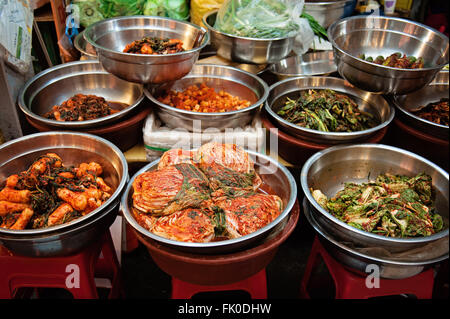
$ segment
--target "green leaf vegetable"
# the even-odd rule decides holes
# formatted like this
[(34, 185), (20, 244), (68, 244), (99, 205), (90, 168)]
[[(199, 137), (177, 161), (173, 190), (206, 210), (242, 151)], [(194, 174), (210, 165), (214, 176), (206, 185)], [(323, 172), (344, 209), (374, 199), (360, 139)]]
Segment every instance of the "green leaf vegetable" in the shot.
[(328, 40), (328, 35), (326, 30), (314, 17), (309, 14), (305, 12), (303, 12), (300, 17), (308, 20), (309, 24), (315, 35), (319, 37), (319, 39)]
[(188, 0), (74, 0), (73, 4), (78, 7), (79, 11), (80, 21), (81, 26), (86, 27), (93, 23), (112, 17), (138, 15), (147, 15), (168, 17), (180, 20), (185, 20), (189, 19), (189, 4)]
[[(229, 0), (219, 12), (216, 20), (215, 27), (220, 31), (226, 33), (244, 37), (261, 38), (280, 38), (290, 36), (294, 34), (298, 31), (299, 27), (292, 18), (292, 13), (290, 8), (284, 2), (276, 0)], [(315, 18), (304, 11), (299, 17), (306, 19), (314, 33), (321, 39), (328, 40), (327, 30), (319, 24)]]
[(222, 32), (243, 37), (260, 38), (281, 38), (290, 36), (296, 34), (299, 27), (292, 19), (290, 10), (283, 2), (275, 0), (229, 0), (219, 11), (215, 24), (215, 28)]
[(181, 20), (189, 20), (189, 8), (188, 1), (184, 0), (146, 0), (143, 11), (144, 15), (162, 16), (176, 19)]
[(305, 128), (328, 132), (351, 132), (364, 130), (378, 125), (379, 121), (371, 114), (358, 109), (358, 105), (348, 96), (329, 89), (317, 90), (310, 89), (301, 91), (300, 96), (296, 100), (287, 97), (284, 105), (276, 113), (289, 122)]
[(314, 190), (312, 194), (316, 201), (326, 210), (337, 218), (356, 228), (388, 237), (400, 237), (400, 238), (429, 236), (443, 230), (444, 224), (442, 217), (434, 211), (434, 195), (431, 176), (424, 174), (419, 174), (413, 177), (386, 173), (378, 176), (375, 181), (361, 184), (351, 183), (346, 183), (344, 189), (340, 191), (332, 198), (328, 198), (319, 190)]

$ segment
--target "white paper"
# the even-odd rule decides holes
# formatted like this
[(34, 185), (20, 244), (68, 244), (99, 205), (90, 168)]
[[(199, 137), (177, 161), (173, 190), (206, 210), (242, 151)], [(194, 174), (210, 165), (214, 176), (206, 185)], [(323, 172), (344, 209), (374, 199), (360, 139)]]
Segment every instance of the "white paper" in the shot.
[(23, 74), (29, 71), (32, 61), (31, 57), (32, 37), (33, 11), (30, 7), (28, 1), (24, 0), (0, 0), (0, 44), (6, 49), (7, 53), (4, 60), (11, 66), (19, 72)]

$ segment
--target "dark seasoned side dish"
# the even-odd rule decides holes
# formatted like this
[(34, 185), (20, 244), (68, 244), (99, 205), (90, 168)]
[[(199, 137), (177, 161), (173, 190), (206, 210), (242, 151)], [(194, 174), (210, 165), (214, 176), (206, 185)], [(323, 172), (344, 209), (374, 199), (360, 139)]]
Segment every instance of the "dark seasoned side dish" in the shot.
[[(94, 95), (77, 94), (60, 104), (53, 106), (51, 111), (47, 112), (44, 116), (46, 118), (61, 121), (81, 121), (97, 119), (103, 117), (119, 112), (119, 110), (112, 108), (104, 98)], [(125, 108), (127, 105), (123, 103), (115, 103), (120, 105)]]
[(158, 55), (171, 54), (185, 51), (184, 50), (182, 41), (178, 39), (174, 39), (153, 37), (144, 37), (143, 39), (134, 41), (126, 46), (123, 51), (124, 53), (143, 54)]
[(439, 124), (447, 126), (449, 125), (449, 98), (442, 98), (440, 101), (434, 102), (428, 104), (417, 111), (414, 114), (426, 120)]
[(424, 61), (422, 57), (417, 58), (413, 56), (408, 56), (399, 52), (397, 52), (385, 58), (381, 55), (374, 58), (369, 56), (365, 56), (365, 54), (360, 54), (359, 58), (364, 60), (370, 62), (381, 65), (391, 67), (405, 69), (416, 69), (424, 67)]

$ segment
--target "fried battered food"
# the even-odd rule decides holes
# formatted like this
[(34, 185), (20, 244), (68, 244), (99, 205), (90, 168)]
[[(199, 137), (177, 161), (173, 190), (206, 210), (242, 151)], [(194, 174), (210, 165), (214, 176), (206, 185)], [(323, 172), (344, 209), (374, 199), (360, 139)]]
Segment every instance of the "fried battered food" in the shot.
[(175, 39), (152, 37), (144, 37), (143, 39), (134, 41), (126, 46), (123, 51), (125, 53), (141, 54), (158, 55), (171, 54), (185, 51), (183, 50), (183, 43), (180, 39)]
[(168, 215), (188, 207), (196, 207), (204, 200), (209, 198), (208, 179), (195, 165), (183, 163), (172, 166), (165, 167), (160, 170), (146, 172), (138, 176), (133, 183), (133, 206), (143, 212), (158, 215)]
[(188, 208), (157, 219), (150, 230), (155, 234), (169, 239), (186, 242), (210, 242), (214, 237), (214, 226), (209, 216), (203, 211), (199, 209)]
[(106, 116), (119, 112), (119, 110), (113, 109), (104, 98), (94, 95), (77, 94), (58, 105), (53, 106), (51, 110), (44, 115), (45, 118), (61, 121), (81, 121), (97, 119)]
[(254, 232), (259, 229), (265, 226), (277, 218), (283, 209), (283, 204), (281, 199), (277, 195), (255, 194), (253, 195), (223, 200), (216, 203), (225, 213), (226, 225), (226, 232), (233, 238), (244, 236)]
[(103, 174), (103, 169), (100, 164), (93, 162), (80, 164), (80, 167), (64, 166), (61, 158), (56, 153), (47, 153), (34, 161), (27, 170), (10, 176), (6, 179), (6, 185), (0, 192), (0, 227), (15, 229), (39, 228), (62, 224), (87, 214), (99, 207), (110, 197), (113, 190), (99, 175)]

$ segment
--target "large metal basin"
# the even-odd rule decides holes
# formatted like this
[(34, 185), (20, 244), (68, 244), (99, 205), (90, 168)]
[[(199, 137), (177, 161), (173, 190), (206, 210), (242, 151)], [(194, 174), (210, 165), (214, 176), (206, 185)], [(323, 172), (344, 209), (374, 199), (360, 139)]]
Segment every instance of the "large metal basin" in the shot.
[(213, 254), (234, 252), (249, 246), (268, 236), (277, 225), (286, 221), (295, 203), (297, 196), (297, 186), (294, 178), (286, 168), (270, 157), (262, 154), (247, 150), (255, 163), (255, 168), (258, 173), (265, 184), (273, 190), (273, 192), (281, 198), (283, 202), (284, 209), (281, 213), (275, 220), (264, 227), (248, 235), (233, 239), (203, 243), (198, 243), (184, 242), (172, 240), (156, 235), (139, 225), (135, 219), (132, 210), (132, 197), (133, 191), (132, 184), (137, 176), (147, 171), (156, 170), (159, 159), (147, 165), (135, 174), (131, 179), (122, 197), (121, 204), (121, 209), (126, 220), (139, 235), (144, 240), (148, 239), (151, 244), (154, 241), (172, 248), (187, 252), (203, 254)]
[(405, 95), (397, 95), (393, 96), (393, 101), (396, 107), (399, 112), (397, 112), (402, 121), (420, 131), (445, 140), (449, 140), (449, 126), (432, 122), (422, 118), (413, 113), (430, 103), (438, 102), (442, 98), (449, 98), (449, 71), (440, 71), (430, 84), (415, 92)]
[[(303, 166), (300, 179), (302, 189), (311, 207), (311, 213), (322, 228), (337, 240), (349, 242), (361, 247), (379, 247), (391, 252), (400, 252), (423, 246), (449, 236), (449, 174), (442, 169), (421, 156), (395, 147), (378, 144), (358, 144), (352, 145), (335, 146), (321, 151), (310, 157)], [(328, 197), (332, 197), (343, 188), (345, 182), (351, 182), (362, 183), (374, 178), (379, 175), (387, 172), (394, 174), (407, 175), (411, 176), (421, 173), (429, 174), (432, 178), (434, 188), (436, 192), (435, 204), (436, 210), (444, 219), (444, 230), (427, 237), (407, 238), (399, 238), (387, 237), (360, 230), (341, 221), (322, 208), (314, 199), (310, 191), (319, 189)]]
[(13, 230), (0, 228), (0, 243), (15, 253), (30, 256), (50, 256), (67, 255), (81, 248), (102, 234), (99, 230), (106, 229), (114, 221), (113, 214), (120, 200), (122, 192), (128, 179), (128, 165), (122, 152), (114, 145), (105, 139), (89, 134), (61, 132), (50, 132), (33, 134), (2, 144), (0, 148), (0, 187), (3, 187), (7, 177), (25, 170), (41, 155), (51, 152), (58, 154), (62, 159), (64, 165), (77, 165), (81, 163), (94, 161), (102, 165), (103, 169), (102, 176), (107, 184), (111, 186), (114, 191), (109, 199), (100, 207), (82, 217), (60, 225), (37, 229)]
[[(175, 128), (181, 128), (190, 131), (202, 131), (209, 128), (220, 130), (227, 128), (244, 127), (250, 122), (260, 110), (268, 95), (268, 88), (264, 81), (252, 74), (233, 67), (228, 66), (204, 64), (196, 64), (188, 75), (181, 79), (171, 83), (159, 86), (150, 86), (145, 88), (145, 94), (154, 104), (156, 113), (160, 119), (170, 127)], [(163, 96), (169, 90), (182, 91), (193, 85), (199, 85), (203, 83), (212, 88), (217, 92), (222, 90), (232, 95), (251, 102), (250, 106), (240, 110), (225, 112), (204, 113), (179, 109), (162, 103), (158, 101), (158, 97)]]
[[(89, 26), (84, 32), (84, 36), (87, 42), (95, 48), (99, 61), (107, 71), (125, 80), (133, 82), (159, 84), (177, 80), (188, 74), (199, 56), (201, 49), (205, 47), (209, 41), (209, 33), (202, 27), (183, 21), (168, 18), (152, 16), (125, 16), (102, 20)], [(183, 43), (184, 52), (162, 55), (153, 55), (122, 53), (125, 46), (132, 42), (150, 36), (164, 38), (173, 38), (180, 39)]]
[[(342, 19), (332, 24), (328, 30), (328, 35), (334, 51), (334, 55), (339, 74), (348, 81), (357, 87), (370, 92), (385, 94), (407, 94), (418, 90), (430, 83), (438, 72), (449, 62), (449, 40), (445, 35), (427, 26), (405, 19), (370, 15), (368, 16), (355, 16)], [(409, 56), (422, 57), (426, 67), (419, 69), (402, 69), (379, 65), (360, 59), (361, 53), (374, 58), (380, 55), (386, 57), (396, 52), (400, 52)]]
[(359, 251), (354, 247), (350, 247), (344, 243), (337, 240), (318, 223), (311, 212), (310, 206), (305, 198), (303, 202), (303, 211), (308, 221), (317, 233), (320, 241), (326, 250), (337, 260), (345, 266), (359, 274), (367, 276), (367, 267), (370, 266), (372, 270), (374, 265), (378, 266), (379, 274), (381, 278), (390, 279), (404, 279), (418, 274), (426, 269), (435, 265), (441, 262), (449, 257), (448, 252), (440, 256), (427, 258), (427, 257), (413, 261), (409, 260), (401, 260), (390, 259), (386, 257), (380, 257), (372, 256), (366, 253)]
[[(381, 96), (360, 90), (342, 79), (333, 77), (325, 77), (317, 76), (315, 77), (304, 77), (290, 78), (273, 84), (269, 89), (269, 95), (265, 104), (265, 109), (273, 123), (282, 130), (291, 135), (300, 139), (323, 144), (339, 144), (366, 141), (372, 137), (390, 123), (394, 117), (395, 111), (393, 107)], [(309, 89), (331, 89), (339, 93), (343, 93), (347, 95), (357, 103), (360, 110), (370, 113), (375, 117), (379, 119), (380, 124), (372, 128), (365, 130), (353, 132), (327, 132), (305, 128), (289, 122), (277, 114), (280, 107), (284, 106), (285, 97), (298, 98), (300, 92)]]
[[(97, 60), (89, 60), (87, 61), (79, 61), (62, 64), (43, 71), (33, 77), (21, 88), (18, 98), (18, 105), (21, 110), (32, 122), (58, 130), (97, 128), (109, 124), (114, 123), (129, 115), (139, 106), (144, 98), (143, 85), (128, 82), (120, 79), (105, 71)], [(64, 101), (79, 93), (88, 95), (92, 94), (104, 98), (109, 102), (116, 102), (110, 106), (121, 111), (101, 118), (82, 121), (60, 121), (44, 118), (44, 114), (51, 110), (54, 105), (59, 105)], [(128, 104), (125, 108), (117, 102)]]

